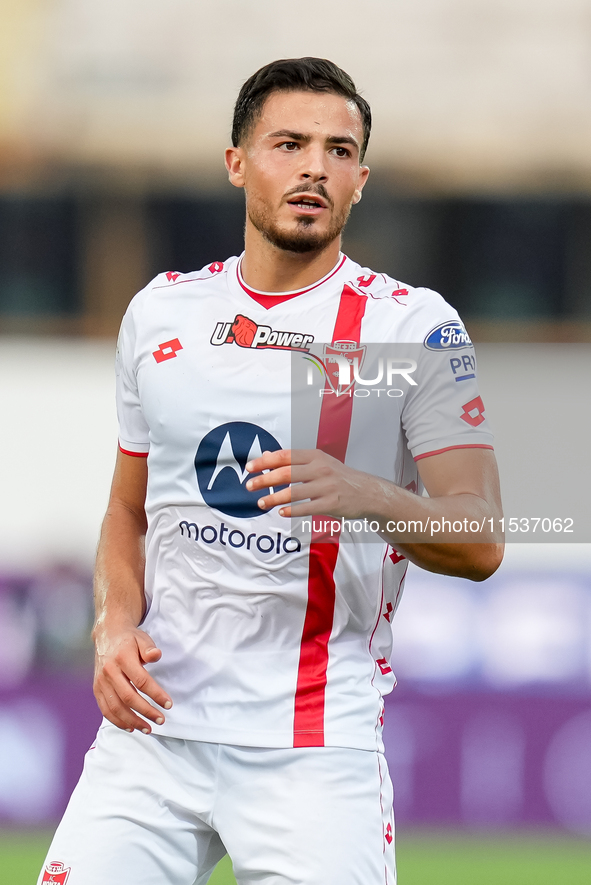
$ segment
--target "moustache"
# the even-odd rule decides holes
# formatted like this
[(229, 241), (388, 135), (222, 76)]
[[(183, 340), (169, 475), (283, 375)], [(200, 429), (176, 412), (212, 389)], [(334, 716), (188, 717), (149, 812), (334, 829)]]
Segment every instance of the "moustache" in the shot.
[(309, 184), (293, 188), (285, 194), (284, 200), (296, 194), (302, 194), (306, 193), (311, 194), (315, 194), (323, 198), (327, 203), (331, 209), (335, 207), (333, 201), (325, 187), (320, 183), (316, 185)]

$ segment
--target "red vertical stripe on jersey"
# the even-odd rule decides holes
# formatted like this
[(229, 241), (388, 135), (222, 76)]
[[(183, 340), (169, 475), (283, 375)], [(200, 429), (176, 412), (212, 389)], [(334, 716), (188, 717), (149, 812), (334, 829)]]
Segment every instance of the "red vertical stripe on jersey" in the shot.
[[(324, 715), (328, 660), (328, 645), (333, 623), (335, 602), (335, 587), (334, 574), (339, 548), (338, 536), (332, 536), (330, 541), (323, 540), (325, 533), (313, 529), (309, 560), (308, 599), (301, 643), (294, 711), (294, 747), (324, 746)], [(353, 401), (353, 396), (328, 394), (323, 397), (316, 446), (344, 463), (349, 438)], [(342, 291), (332, 341), (347, 340), (360, 341), (361, 323), (364, 315), (367, 299), (345, 285)], [(329, 517), (317, 516), (313, 520), (313, 525)]]

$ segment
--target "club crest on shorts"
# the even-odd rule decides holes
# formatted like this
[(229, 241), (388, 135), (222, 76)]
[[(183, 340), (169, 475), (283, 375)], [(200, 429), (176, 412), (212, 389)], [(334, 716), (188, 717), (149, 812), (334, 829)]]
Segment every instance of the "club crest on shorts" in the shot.
[(365, 358), (366, 346), (351, 340), (340, 340), (324, 346), (324, 361), (327, 380), (336, 394), (343, 394), (352, 388), (355, 382), (355, 373), (350, 371), (348, 377), (352, 379), (348, 385), (342, 386), (340, 382), (340, 365), (343, 358), (353, 367), (355, 366), (358, 375)]
[(63, 862), (53, 861), (46, 865), (42, 881), (42, 883), (54, 883), (54, 885), (66, 885), (71, 869), (70, 867), (65, 868)]

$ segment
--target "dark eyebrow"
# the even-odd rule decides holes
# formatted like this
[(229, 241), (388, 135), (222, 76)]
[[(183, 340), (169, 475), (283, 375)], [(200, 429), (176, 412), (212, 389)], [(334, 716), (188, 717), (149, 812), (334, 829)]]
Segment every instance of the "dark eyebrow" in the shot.
[(331, 136), (327, 138), (327, 143), (332, 144), (338, 145), (343, 144), (349, 144), (359, 149), (359, 144), (353, 137), (349, 136)]
[(273, 138), (280, 137), (285, 137), (293, 140), (294, 141), (299, 141), (307, 143), (311, 141), (312, 136), (288, 130), (280, 130), (269, 134), (269, 137)]
[[(276, 138), (284, 137), (296, 141), (308, 143), (312, 140), (312, 135), (307, 135), (289, 130), (281, 130), (271, 133), (267, 137)], [(359, 150), (359, 144), (352, 136), (330, 136), (325, 140), (329, 144), (337, 145), (346, 144), (350, 144)]]

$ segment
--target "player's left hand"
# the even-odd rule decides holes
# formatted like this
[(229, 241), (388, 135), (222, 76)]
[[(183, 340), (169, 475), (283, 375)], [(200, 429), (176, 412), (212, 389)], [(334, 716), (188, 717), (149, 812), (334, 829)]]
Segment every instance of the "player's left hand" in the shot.
[(333, 457), (319, 450), (280, 450), (273, 452), (264, 452), (261, 457), (247, 463), (246, 468), (250, 473), (268, 471), (247, 481), (246, 488), (251, 491), (285, 485), (289, 487), (260, 498), (258, 504), (263, 511), (280, 505), (279, 515), (287, 517), (296, 517), (320, 514), (348, 518), (363, 516), (368, 487), (372, 479), (369, 475), (346, 466)]

